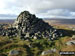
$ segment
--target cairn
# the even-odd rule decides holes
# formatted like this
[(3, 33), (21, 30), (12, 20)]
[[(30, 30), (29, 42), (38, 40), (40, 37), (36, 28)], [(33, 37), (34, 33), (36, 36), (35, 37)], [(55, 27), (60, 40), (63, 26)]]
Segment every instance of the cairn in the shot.
[(42, 19), (37, 17), (33, 14), (31, 14), (31, 13), (27, 11), (22, 11), (24, 12), (21, 12), (19, 16), (17, 18), (13, 25), (13, 27), (17, 29), (18, 31), (18, 33), (21, 38), (21, 39), (32, 38), (36, 39), (45, 38), (49, 38), (51, 40), (55, 39), (60, 36), (61, 36), (61, 32), (60, 32), (56, 29), (51, 26), (47, 23), (42, 20)]

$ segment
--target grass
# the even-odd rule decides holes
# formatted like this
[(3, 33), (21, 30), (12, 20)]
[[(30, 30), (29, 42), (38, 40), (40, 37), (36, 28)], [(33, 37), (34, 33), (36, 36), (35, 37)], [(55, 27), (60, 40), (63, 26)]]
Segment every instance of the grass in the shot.
[[(15, 49), (20, 51), (20, 54), (17, 56), (41, 56), (42, 51), (44, 51), (48, 50), (52, 48), (56, 48), (57, 49), (56, 53), (52, 54), (44, 55), (45, 56), (52, 56), (52, 55), (56, 56), (60, 56), (59, 53), (59, 51), (75, 51), (75, 46), (74, 45), (70, 46), (67, 46), (65, 43), (70, 40), (71, 40), (71, 36), (65, 36), (58, 39), (59, 40), (50, 41), (47, 39), (42, 39), (38, 40), (40, 39), (37, 40), (31, 39), (32, 41), (33, 42), (29, 41), (20, 40), (19, 37), (15, 37), (11, 39), (8, 38), (10, 37), (4, 37), (0, 36), (0, 56), (10, 56), (9, 53), (11, 50)], [(68, 30), (72, 30), (72, 29), (65, 28), (65, 26), (61, 27), (60, 26), (57, 28), (61, 29), (62, 28)], [(73, 34), (75, 33), (72, 33), (69, 31), (69, 33)], [(31, 44), (31, 47), (28, 46)]]
[[(23, 41), (23, 40), (19, 40), (20, 39), (14, 38), (15, 40), (9, 40), (8, 38), (7, 40), (4, 40), (5, 39), (5, 37), (3, 39), (1, 37), (2, 41), (0, 41), (0, 44), (1, 46), (0, 46), (1, 48), (0, 48), (0, 55), (2, 53), (8, 55), (9, 52), (14, 49), (17, 49), (20, 50), (22, 52), (20, 55), (24, 56), (24, 55), (27, 56), (27, 55), (31, 55), (31, 56), (39, 56), (40, 55), (41, 56), (41, 53), (42, 51), (48, 50), (52, 48), (56, 48), (57, 49), (57, 53), (53, 54), (53, 55), (60, 55), (58, 53), (61, 50), (61, 51), (65, 51), (65, 50), (71, 51), (72, 50), (72, 51), (75, 51), (75, 48), (74, 48), (75, 46), (67, 46), (65, 45), (66, 42), (69, 41), (71, 37), (66, 36), (66, 37), (63, 37), (58, 40), (55, 40), (55, 41), (49, 41), (47, 39), (41, 39), (41, 40), (32, 40), (33, 42), (30, 42), (30, 41)], [(31, 44), (32, 45), (32, 47), (29, 47), (29, 44)], [(52, 55), (52, 54), (48, 54), (48, 55)], [(4, 40), (4, 41), (3, 40)]]

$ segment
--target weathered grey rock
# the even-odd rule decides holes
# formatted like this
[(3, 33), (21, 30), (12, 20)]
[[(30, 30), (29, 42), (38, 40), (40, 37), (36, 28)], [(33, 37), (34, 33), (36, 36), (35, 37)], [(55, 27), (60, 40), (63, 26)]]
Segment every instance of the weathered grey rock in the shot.
[(75, 35), (73, 35), (71, 39), (71, 40), (75, 40)]
[[(38, 39), (38, 38), (42, 38), (45, 37), (45, 38), (50, 38), (53, 37), (52, 39), (54, 39), (57, 38), (58, 36), (60, 36), (59, 31), (56, 29), (53, 28), (52, 26), (49, 25), (48, 23), (47, 23), (42, 20), (43, 19), (37, 18), (35, 15), (30, 13), (31, 12), (25, 11), (20, 13), (20, 15), (17, 17), (17, 20), (14, 22), (13, 27), (14, 27), (19, 30), (19, 34), (21, 36), (24, 38), (24, 36), (26, 37), (33, 37), (35, 39), (35, 38)], [(23, 36), (23, 35), (25, 35)], [(27, 34), (28, 33), (28, 34)], [(34, 37), (33, 36), (34, 36)], [(36, 37), (35, 37), (36, 36)]]
[(46, 50), (48, 51), (43, 51), (41, 55), (53, 54), (52, 53), (54, 52), (51, 50)]
[(37, 39), (37, 36), (34, 36), (33, 39)]
[(29, 47), (32, 48), (32, 46), (33, 45), (29, 44)]
[(26, 36), (24, 37), (30, 37), (28, 32), (27, 34), (26, 32)]
[(72, 41), (69, 41), (65, 44), (68, 45), (75, 45), (75, 40), (70, 40)]
[[(15, 21), (13, 25), (12, 25), (8, 28), (7, 29), (1, 28), (0, 28), (1, 32), (0, 30), (0, 35), (4, 36), (15, 37), (18, 35), (20, 36), (20, 39), (25, 40), (27, 37), (36, 39), (45, 38), (50, 38), (48, 39), (53, 40), (57, 38), (58, 37), (62, 36), (61, 32), (60, 32), (56, 29), (52, 27), (52, 26), (45, 22), (40, 18), (38, 18), (33, 14), (29, 13), (31, 12), (25, 11), (23, 13), (22, 11)], [(2, 25), (0, 26), (0, 27), (4, 26)]]
[(43, 51), (41, 55), (43, 55), (52, 54), (56, 52), (56, 48), (52, 48), (51, 50)]
[(19, 51), (17, 50), (11, 50), (9, 53), (9, 55), (18, 55), (19, 53)]
[(57, 49), (55, 48), (50, 49), (54, 52), (56, 52)]

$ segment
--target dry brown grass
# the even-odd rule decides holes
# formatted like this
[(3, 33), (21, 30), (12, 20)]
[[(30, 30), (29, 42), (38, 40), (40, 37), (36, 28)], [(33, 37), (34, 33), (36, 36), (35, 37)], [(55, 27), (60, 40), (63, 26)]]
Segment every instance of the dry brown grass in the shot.
[(75, 51), (75, 45), (69, 45), (71, 46), (67, 46), (61, 49), (63, 51)]
[[(9, 38), (8, 37), (4, 37), (0, 36), (0, 46), (1, 44), (0, 48), (1, 46), (0, 50), (3, 51), (1, 52), (8, 55), (7, 52), (8, 54), (10, 50), (15, 49), (21, 51), (21, 54), (17, 56), (25, 56), (30, 55), (30, 52), (33, 53), (34, 56), (38, 56), (38, 53), (41, 51), (36, 45), (35, 48), (28, 48), (28, 45), (32, 42), (26, 41), (24, 41), (17, 38), (14, 40), (9, 40)], [(67, 36), (63, 37), (58, 39), (60, 40), (55, 40), (55, 46), (57, 49), (56, 53), (52, 54), (44, 55), (45, 56), (60, 56), (59, 53), (60, 49), (62, 51), (75, 51), (75, 46), (73, 45), (69, 46), (65, 45), (66, 42), (71, 40), (71, 37)], [(61, 29), (73, 30), (67, 27), (68, 25), (64, 25), (60, 24), (62, 25), (58, 24), (50, 24), (56, 28)], [(69, 25), (72, 26), (74, 27), (75, 25)], [(43, 45), (45, 43), (40, 44)], [(39, 56), (41, 56), (40, 54)], [(34, 41), (34, 40), (33, 39), (33, 41)], [(36, 42), (36, 41), (35, 40), (35, 42)], [(24, 45), (25, 45), (25, 46), (24, 47)], [(26, 46), (27, 46), (27, 47), (26, 48)], [(47, 47), (47, 49), (48, 49), (48, 48)], [(45, 50), (45, 49), (44, 48), (44, 50)]]

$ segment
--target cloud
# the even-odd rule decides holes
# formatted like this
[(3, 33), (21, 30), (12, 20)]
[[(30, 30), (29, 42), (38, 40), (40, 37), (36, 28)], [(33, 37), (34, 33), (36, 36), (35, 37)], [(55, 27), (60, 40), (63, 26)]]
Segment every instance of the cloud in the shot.
[(22, 11), (27, 10), (34, 14), (35, 14), (39, 17), (58, 17), (71, 18), (75, 18), (75, 9), (74, 4), (75, 6), (75, 0), (1, 0), (0, 3), (0, 14), (13, 14), (17, 15)]
[(8, 14), (0, 14), (0, 17), (16, 17), (18, 15)]
[[(66, 9), (53, 9), (55, 10), (50, 10), (45, 13), (41, 13), (37, 16), (39, 16), (45, 18), (65, 18), (72, 19), (70, 18), (74, 19), (75, 17), (75, 12), (70, 11)], [(41, 15), (42, 16), (40, 16), (40, 15)]]

